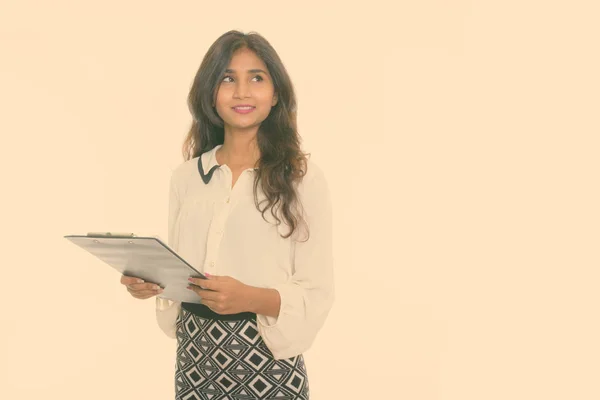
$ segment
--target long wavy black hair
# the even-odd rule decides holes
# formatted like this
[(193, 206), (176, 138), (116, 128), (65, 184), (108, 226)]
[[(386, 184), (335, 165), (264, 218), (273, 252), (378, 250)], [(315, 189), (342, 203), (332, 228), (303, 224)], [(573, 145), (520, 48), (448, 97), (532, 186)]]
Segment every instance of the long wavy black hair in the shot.
[[(309, 236), (308, 227), (300, 210), (301, 205), (298, 198), (297, 185), (306, 174), (307, 158), (311, 153), (302, 153), (300, 146), (301, 140), (297, 128), (297, 104), (292, 82), (283, 64), (275, 50), (265, 38), (253, 31), (247, 34), (233, 30), (222, 35), (211, 45), (203, 59), (194, 79), (188, 98), (188, 106), (193, 117), (193, 121), (183, 145), (184, 160), (192, 159), (224, 142), (224, 122), (212, 105), (216, 103), (217, 91), (232, 57), (237, 50), (245, 48), (251, 50), (265, 63), (272, 78), (278, 101), (258, 129), (257, 142), (261, 155), (258, 163), (253, 187), (255, 204), (265, 220), (265, 213), (268, 208), (279, 226), (281, 222), (278, 213), (282, 216), (290, 229), (288, 233), (280, 236), (287, 238), (294, 234), (300, 222), (305, 224)], [(257, 191), (259, 184), (266, 198), (259, 204)], [(266, 206), (261, 209), (261, 204), (266, 201)]]

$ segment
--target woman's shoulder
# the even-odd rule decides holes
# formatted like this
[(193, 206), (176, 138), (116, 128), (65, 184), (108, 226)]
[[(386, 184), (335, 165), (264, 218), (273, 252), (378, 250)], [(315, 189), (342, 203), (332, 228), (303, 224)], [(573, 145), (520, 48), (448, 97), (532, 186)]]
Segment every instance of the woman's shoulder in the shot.
[(306, 168), (306, 173), (305, 178), (308, 178), (309, 180), (317, 178), (323, 178), (324, 180), (325, 175), (324, 171), (320, 164), (309, 157), (308, 159), (307, 157)]
[(199, 157), (195, 157), (188, 160), (179, 163), (172, 169), (171, 178), (174, 182), (179, 183), (186, 181), (190, 177), (194, 174), (198, 173), (198, 161)]
[(306, 165), (306, 172), (304, 175), (300, 184), (304, 189), (315, 188), (318, 190), (322, 188), (327, 185), (327, 181), (325, 173), (323, 169), (318, 162), (316, 162), (310, 158), (307, 158)]

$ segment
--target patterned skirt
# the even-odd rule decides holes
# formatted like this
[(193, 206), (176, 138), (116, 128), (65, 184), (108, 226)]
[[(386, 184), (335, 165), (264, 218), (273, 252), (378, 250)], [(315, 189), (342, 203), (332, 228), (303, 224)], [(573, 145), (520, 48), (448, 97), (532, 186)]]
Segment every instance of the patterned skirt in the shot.
[(303, 354), (288, 359), (276, 360), (258, 332), (256, 314), (246, 313), (231, 315), (222, 315), (215, 313), (207, 307), (199, 304), (183, 303), (177, 322), (177, 349), (175, 378), (176, 400), (208, 399), (212, 400), (231, 399), (277, 399), (282, 400), (309, 399), (309, 386)]

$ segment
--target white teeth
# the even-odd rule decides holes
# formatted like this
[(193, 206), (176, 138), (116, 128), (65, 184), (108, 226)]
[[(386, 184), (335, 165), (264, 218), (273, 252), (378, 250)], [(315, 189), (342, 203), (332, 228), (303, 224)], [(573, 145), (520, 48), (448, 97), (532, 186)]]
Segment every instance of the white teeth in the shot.
[(252, 107), (235, 107), (235, 109), (244, 110), (248, 110), (254, 108)]

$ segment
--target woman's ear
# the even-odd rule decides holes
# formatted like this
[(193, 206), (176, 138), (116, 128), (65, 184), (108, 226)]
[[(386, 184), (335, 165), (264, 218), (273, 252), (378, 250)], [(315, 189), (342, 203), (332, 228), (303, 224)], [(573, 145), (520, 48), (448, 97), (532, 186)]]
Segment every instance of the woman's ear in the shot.
[(278, 101), (278, 96), (276, 92), (273, 96), (272, 106), (275, 106), (276, 105)]

